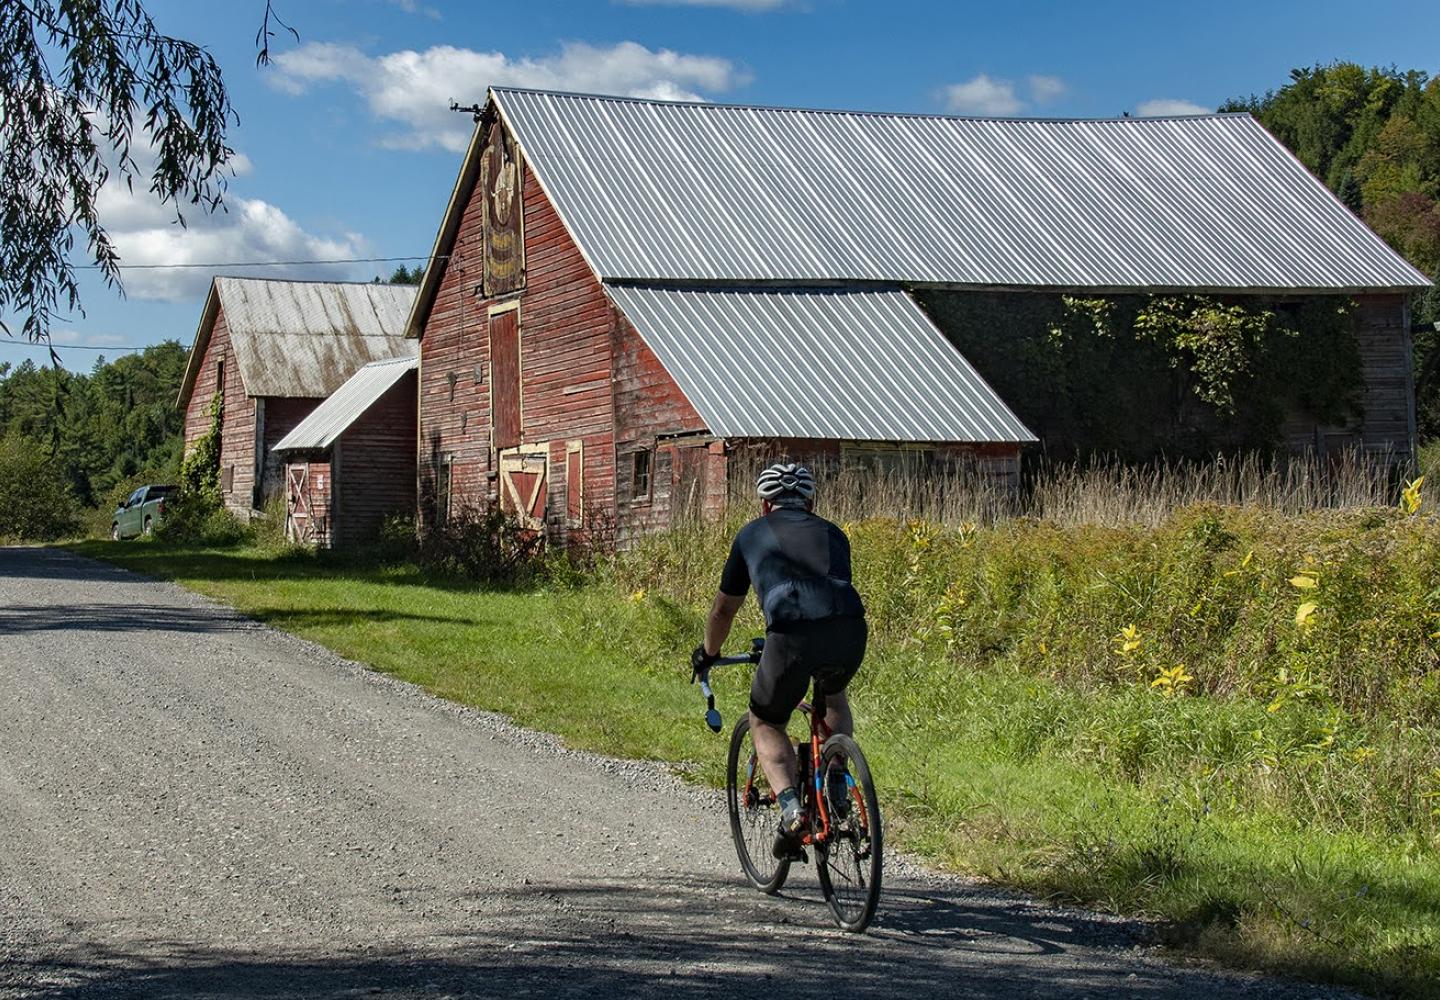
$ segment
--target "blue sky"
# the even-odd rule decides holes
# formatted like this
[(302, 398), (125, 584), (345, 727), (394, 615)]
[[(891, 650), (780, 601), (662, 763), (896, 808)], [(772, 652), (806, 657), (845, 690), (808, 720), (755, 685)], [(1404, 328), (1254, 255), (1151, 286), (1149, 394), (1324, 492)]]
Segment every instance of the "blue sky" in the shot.
[[(264, 0), (149, 0), (160, 30), (206, 44), (220, 61), (242, 122), (230, 136), (238, 156), (226, 214), (193, 218), (183, 231), (139, 192), (109, 191), (101, 210), (126, 263), (145, 265), (418, 256), (428, 253), (468, 135), (469, 118), (446, 111), (449, 99), (481, 102), (490, 83), (604, 92), (821, 107), (1011, 115), (1099, 116), (1211, 109), (1227, 98), (1280, 86), (1291, 68), (1339, 59), (1439, 72), (1440, 4), (1418, 0), (1168, 3), (1072, 2), (950, 3), (915, 0), (591, 0), (587, 2), (400, 0), (275, 0), (278, 11), (301, 33), (299, 43), (282, 32), (274, 41), (275, 64), (257, 69), (254, 44)], [(85, 311), (54, 324), (57, 344), (106, 348), (192, 338), (211, 271), (152, 267), (127, 271), (124, 300), (95, 280), (85, 280)], [(220, 269), (225, 273), (351, 280), (388, 274), (393, 264), (314, 265)], [(46, 355), (0, 339), (0, 362)], [(95, 350), (64, 350), (66, 365), (82, 371), (94, 364)]]

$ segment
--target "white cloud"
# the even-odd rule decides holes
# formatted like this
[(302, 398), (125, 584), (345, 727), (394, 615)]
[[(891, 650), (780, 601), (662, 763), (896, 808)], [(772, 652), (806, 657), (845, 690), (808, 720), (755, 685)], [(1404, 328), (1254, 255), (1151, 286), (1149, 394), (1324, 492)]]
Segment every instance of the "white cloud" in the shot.
[(553, 56), (513, 59), (500, 52), (482, 52), (450, 46), (435, 46), (424, 51), (402, 50), (374, 58), (351, 46), (313, 42), (276, 56), (270, 83), (288, 93), (299, 94), (318, 84), (346, 81), (359, 89), (377, 119), (403, 124), (401, 130), (382, 137), (381, 144), (391, 148), (420, 149), (437, 147), (456, 152), (464, 150), (473, 124), (469, 117), (448, 111), (452, 98), (466, 104), (483, 100), (487, 86), (505, 85), (677, 100), (701, 100), (700, 92), (726, 91), (746, 81), (747, 76), (727, 59), (649, 49), (632, 41), (601, 48), (584, 43), (567, 43)]
[(126, 344), (127, 340), (125, 335), (117, 333), (86, 333), (70, 329), (51, 330), (50, 336), (52, 343), (59, 345), (97, 347), (116, 346)]
[(1143, 117), (1176, 116), (1210, 114), (1214, 112), (1214, 108), (1209, 108), (1189, 101), (1176, 99), (1154, 99), (1139, 103), (1136, 109), (1138, 116)]
[(308, 264), (285, 267), (242, 268), (233, 266), (216, 268), (153, 266), (183, 264), (229, 264), (259, 261), (307, 261), (347, 259), (368, 255), (368, 244), (362, 236), (351, 232), (329, 237), (310, 234), (281, 209), (263, 200), (232, 196), (226, 198), (227, 211), (210, 214), (197, 210), (186, 213), (186, 227), (174, 223), (173, 210), (160, 204), (137, 184), (134, 192), (114, 183), (104, 186), (96, 203), (102, 223), (106, 226), (123, 265), (146, 265), (121, 269), (125, 292), (132, 298), (167, 301), (189, 301), (204, 294), (214, 273), (227, 273), (269, 277), (344, 280), (355, 276), (356, 266)]
[(795, 5), (794, 0), (618, 0), (623, 4), (633, 6), (684, 6), (728, 8), (745, 12), (765, 12)]
[(1005, 116), (1016, 114), (1027, 105), (1018, 96), (1013, 82), (981, 74), (966, 82), (951, 85), (943, 89), (943, 97), (946, 107), (950, 112), (964, 114)]
[(437, 8), (421, 3), (416, 0), (390, 0), (392, 5), (409, 14), (421, 14), (433, 20), (442, 20), (442, 14)]
[(1051, 75), (1032, 75), (1027, 78), (1027, 82), (1031, 97), (1036, 103), (1043, 104), (1055, 100), (1066, 92), (1067, 86), (1061, 78)]

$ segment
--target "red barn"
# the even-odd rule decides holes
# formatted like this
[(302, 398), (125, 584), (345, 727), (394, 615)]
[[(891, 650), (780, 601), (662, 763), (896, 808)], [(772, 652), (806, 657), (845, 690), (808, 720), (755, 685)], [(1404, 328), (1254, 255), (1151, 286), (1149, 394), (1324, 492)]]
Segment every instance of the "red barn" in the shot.
[(186, 450), (211, 427), (211, 405), (218, 390), (222, 392), (220, 475), (225, 505), (238, 513), (253, 510), (282, 489), (282, 470), (273, 446), (363, 365), (373, 360), (415, 354), (415, 345), (402, 337), (405, 320), (415, 296), (414, 286), (215, 277), (206, 301), (177, 403), (184, 410)]
[(356, 545), (376, 538), (387, 516), (399, 514), (411, 519), (415, 510), (416, 458), (416, 357), (406, 356), (367, 363), (273, 447), (284, 464), (287, 505), (286, 535), (292, 541), (326, 547)]
[[(729, 478), (761, 457), (921, 455), (930, 464), (981, 462), (1012, 476), (1032, 434), (937, 326), (945, 310), (917, 303), (976, 292), (1198, 292), (1255, 295), (1371, 295), (1361, 321), (1383, 334), (1382, 390), (1390, 393), (1395, 357), (1409, 357), (1403, 320), (1404, 294), (1426, 283), (1248, 116), (1096, 121), (1020, 121), (817, 111), (632, 100), (496, 88), (492, 90), (468, 149), (405, 333), (420, 340), (419, 412), (421, 515), (444, 515), (458, 499), (491, 497), (559, 536), (602, 514), (626, 537), (723, 504)], [(1408, 451), (1414, 410), (1403, 405), (1362, 429), (1366, 445)]]

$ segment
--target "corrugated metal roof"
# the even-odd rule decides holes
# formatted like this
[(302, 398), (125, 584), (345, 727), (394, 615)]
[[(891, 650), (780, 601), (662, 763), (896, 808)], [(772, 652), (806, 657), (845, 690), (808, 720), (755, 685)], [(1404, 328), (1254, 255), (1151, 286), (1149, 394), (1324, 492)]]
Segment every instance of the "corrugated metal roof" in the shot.
[(416, 293), (415, 286), (362, 283), (313, 282), (217, 277), (214, 284), (233, 344), (240, 375), (248, 395), (317, 398), (330, 395), (361, 366), (373, 360), (417, 354), (416, 344), (403, 338), (405, 322)]
[(713, 434), (724, 437), (771, 437), (890, 441), (1029, 442), (1036, 439), (906, 293), (892, 291), (776, 290), (754, 291), (611, 286), (609, 292), (681, 388)]
[(601, 278), (694, 281), (806, 282), (867, 281), (987, 286), (1165, 290), (1352, 291), (1425, 287), (1429, 282), (1374, 234), (1248, 114), (1101, 120), (986, 119), (803, 110), (651, 101), (496, 88), (491, 92), (542, 184)]
[(276, 451), (328, 448), (373, 404), (408, 373), (418, 370), (418, 358), (404, 357), (371, 362), (362, 367), (273, 447)]

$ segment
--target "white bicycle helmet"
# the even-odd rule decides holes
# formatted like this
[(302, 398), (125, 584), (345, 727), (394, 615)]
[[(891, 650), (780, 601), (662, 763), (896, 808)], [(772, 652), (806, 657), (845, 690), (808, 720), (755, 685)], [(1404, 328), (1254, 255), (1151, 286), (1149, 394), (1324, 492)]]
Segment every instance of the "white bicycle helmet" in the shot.
[(757, 479), (757, 493), (762, 500), (773, 500), (786, 495), (797, 496), (805, 500), (812, 500), (816, 494), (815, 478), (809, 469), (796, 463), (778, 463), (764, 470)]

